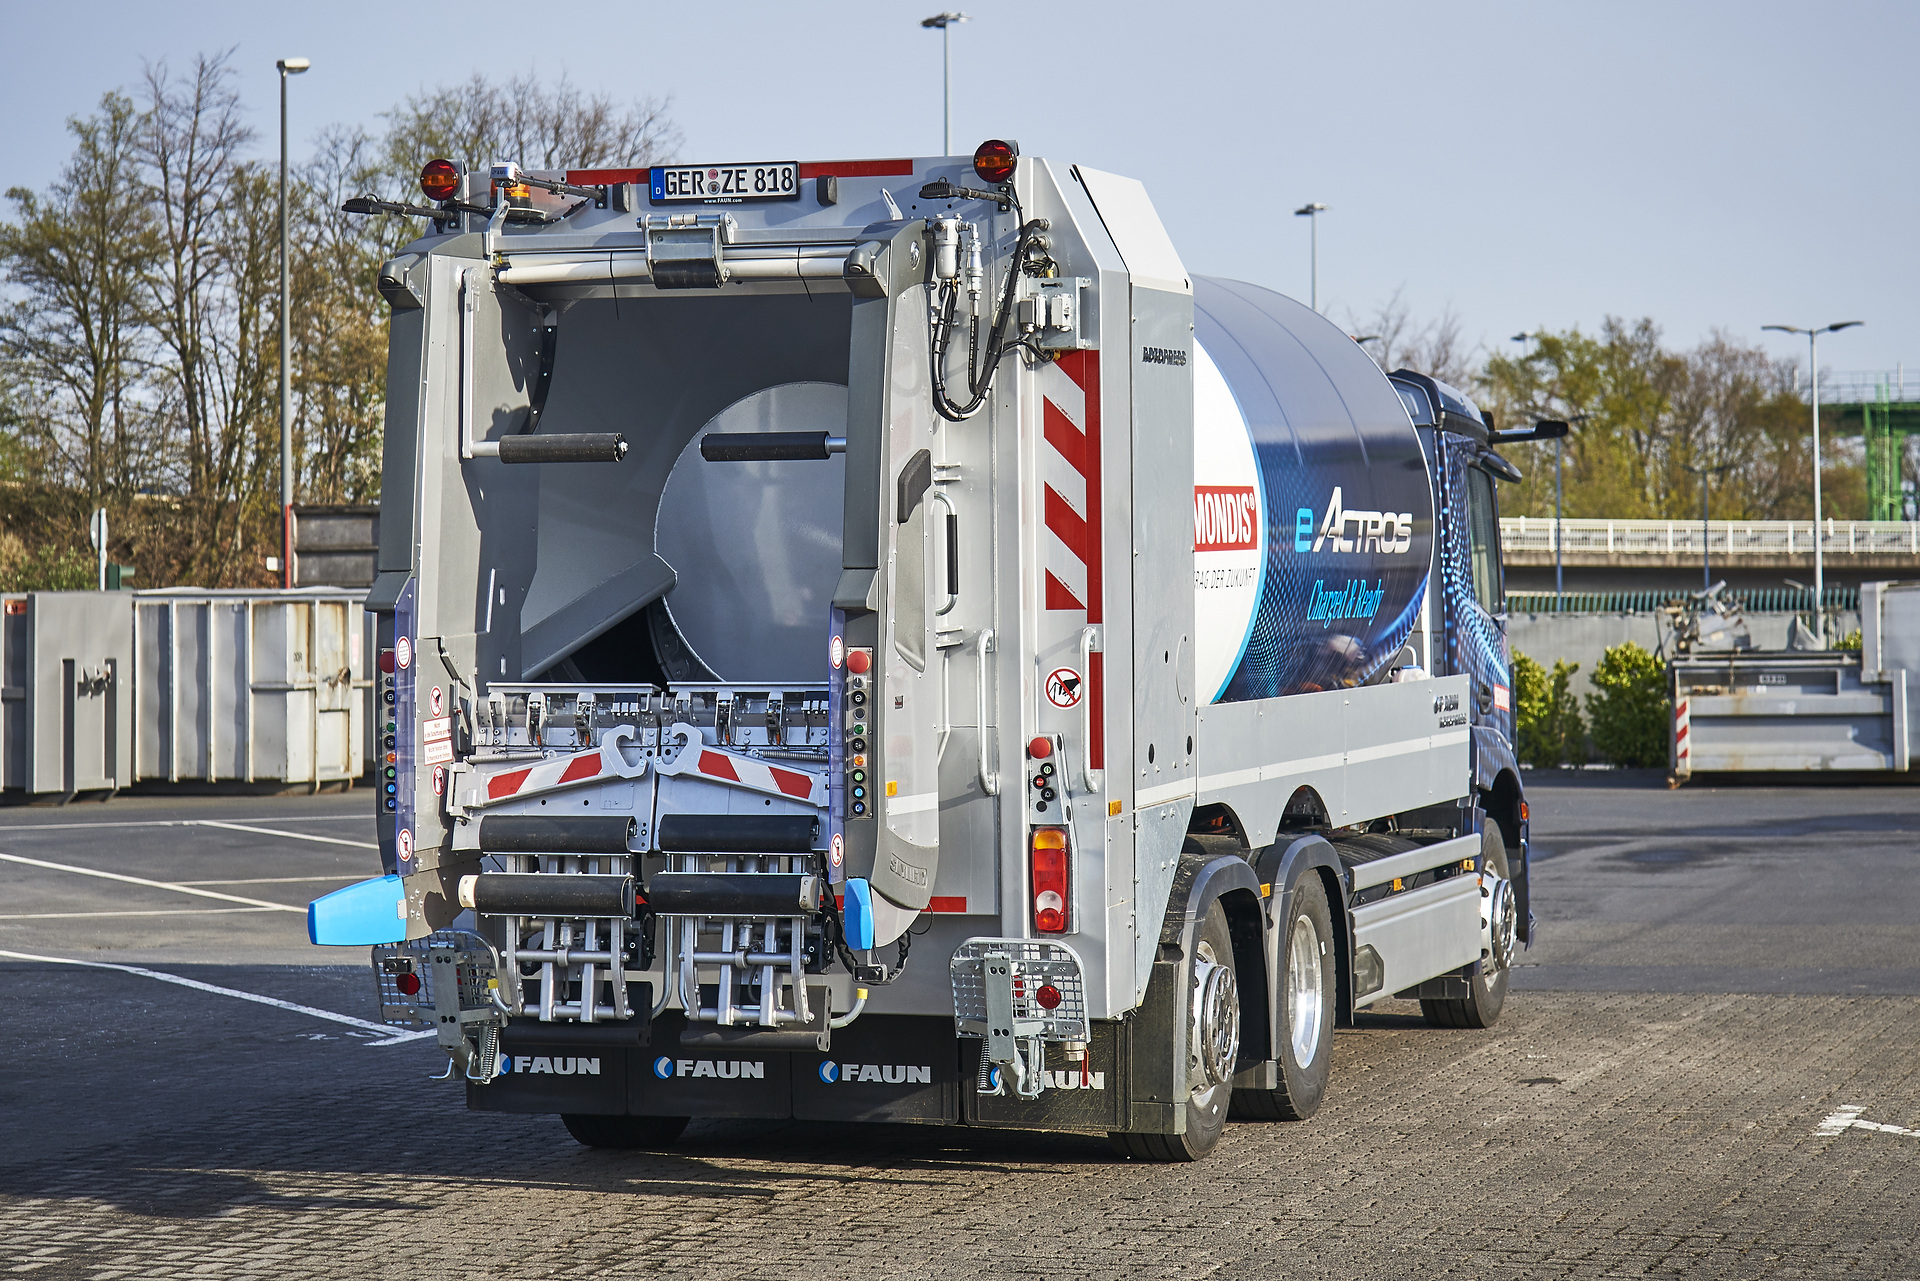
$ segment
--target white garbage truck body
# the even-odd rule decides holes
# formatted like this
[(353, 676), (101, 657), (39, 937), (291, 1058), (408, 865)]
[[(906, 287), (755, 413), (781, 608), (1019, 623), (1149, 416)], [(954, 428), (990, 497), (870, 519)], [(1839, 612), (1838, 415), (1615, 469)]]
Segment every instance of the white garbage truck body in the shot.
[(1406, 371), (1389, 378), (1338, 328), (1271, 290), (1190, 274), (1137, 181), (985, 145), (979, 158), (659, 167), (649, 171), (443, 174), (430, 232), (382, 269), (393, 317), (378, 586), (384, 751), (378, 807), (384, 875), (313, 904), (315, 942), (370, 945), (385, 1018), (437, 1032), (474, 1109), (559, 1113), (582, 1141), (619, 1146), (669, 1141), (690, 1116), (912, 1121), (1106, 1132), (1130, 1156), (1187, 1160), (1211, 1148), (1227, 1115), (1306, 1117), (1324, 1090), (1332, 1024), (1383, 997), (1418, 996), (1435, 1022), (1483, 1025), (1497, 1015), (1515, 940), (1526, 940), (1526, 811), (1513, 754), (1492, 477), (1511, 473), (1478, 411), (1449, 387)]

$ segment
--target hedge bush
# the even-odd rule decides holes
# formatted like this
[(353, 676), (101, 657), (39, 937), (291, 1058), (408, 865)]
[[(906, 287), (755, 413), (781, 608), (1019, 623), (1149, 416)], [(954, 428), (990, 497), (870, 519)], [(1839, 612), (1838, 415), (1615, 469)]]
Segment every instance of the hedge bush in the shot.
[(1593, 743), (1602, 755), (1617, 765), (1637, 768), (1663, 766), (1669, 762), (1670, 709), (1666, 671), (1660, 659), (1631, 641), (1608, 648), (1589, 679), (1600, 693), (1586, 696)]
[(1557, 659), (1551, 674), (1527, 654), (1514, 652), (1512, 676), (1518, 760), (1537, 767), (1555, 767), (1565, 764), (1579, 765), (1587, 759), (1586, 728), (1580, 709), (1579, 697), (1572, 691), (1571, 682), (1580, 665)]

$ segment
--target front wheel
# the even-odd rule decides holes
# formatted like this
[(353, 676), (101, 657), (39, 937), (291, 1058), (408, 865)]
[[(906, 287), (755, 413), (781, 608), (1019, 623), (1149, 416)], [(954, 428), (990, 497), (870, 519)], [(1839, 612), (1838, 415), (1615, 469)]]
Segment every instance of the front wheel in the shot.
[(1483, 828), (1479, 871), (1482, 875), (1481, 921), (1483, 940), (1480, 972), (1469, 980), (1470, 994), (1465, 998), (1421, 999), (1422, 1011), (1428, 1023), (1434, 1026), (1481, 1029), (1493, 1027), (1501, 1012), (1509, 983), (1517, 920), (1503, 833), (1497, 822), (1488, 818)]
[(1334, 1018), (1336, 967), (1330, 909), (1324, 885), (1318, 874), (1310, 871), (1301, 877), (1292, 895), (1289, 910), (1291, 919), (1281, 949), (1282, 968), (1280, 999), (1274, 1009), (1282, 1028), (1277, 1089), (1236, 1089), (1233, 1099), (1235, 1115), (1254, 1120), (1305, 1120), (1318, 1109), (1328, 1083)]

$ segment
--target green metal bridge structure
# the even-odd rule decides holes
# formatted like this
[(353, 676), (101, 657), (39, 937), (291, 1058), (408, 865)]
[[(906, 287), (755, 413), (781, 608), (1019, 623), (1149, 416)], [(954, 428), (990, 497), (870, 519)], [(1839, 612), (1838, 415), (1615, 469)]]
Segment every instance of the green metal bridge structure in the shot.
[(1916, 495), (1916, 478), (1908, 476), (1904, 465), (1908, 438), (1920, 435), (1920, 374), (1910, 386), (1902, 368), (1890, 373), (1831, 372), (1820, 379), (1821, 409), (1834, 413), (1834, 434), (1863, 436), (1869, 521), (1911, 521), (1920, 518), (1920, 496)]

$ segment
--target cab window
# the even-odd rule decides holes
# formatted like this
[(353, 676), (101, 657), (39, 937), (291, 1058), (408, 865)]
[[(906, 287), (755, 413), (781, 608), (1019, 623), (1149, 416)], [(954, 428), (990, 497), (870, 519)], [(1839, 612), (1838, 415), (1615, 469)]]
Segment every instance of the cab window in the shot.
[(1493, 477), (1479, 467), (1468, 467), (1467, 472), (1469, 549), (1475, 597), (1490, 616), (1504, 613), (1504, 597), (1497, 511)]

